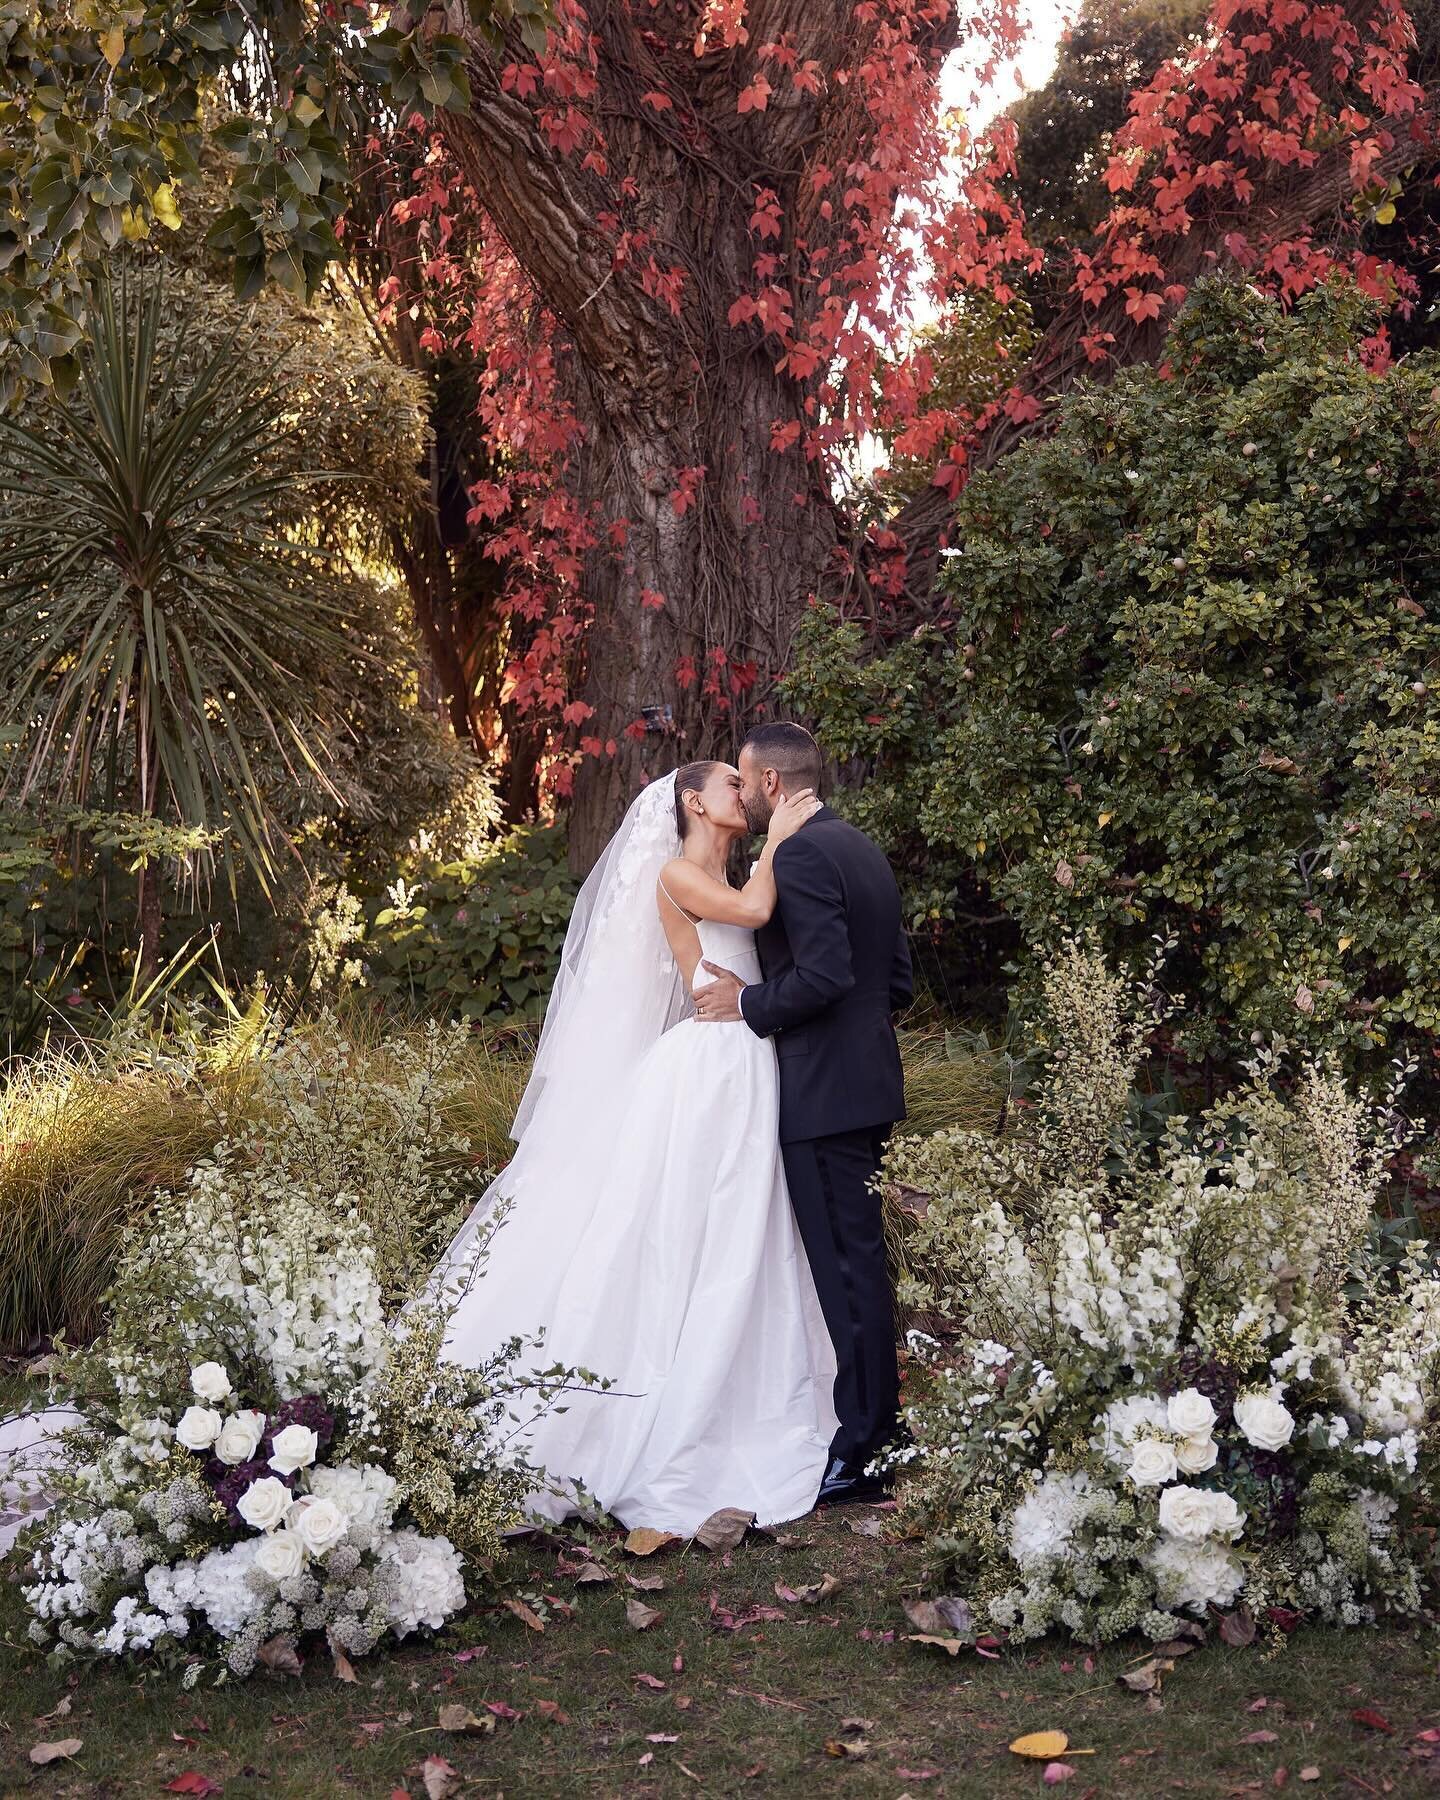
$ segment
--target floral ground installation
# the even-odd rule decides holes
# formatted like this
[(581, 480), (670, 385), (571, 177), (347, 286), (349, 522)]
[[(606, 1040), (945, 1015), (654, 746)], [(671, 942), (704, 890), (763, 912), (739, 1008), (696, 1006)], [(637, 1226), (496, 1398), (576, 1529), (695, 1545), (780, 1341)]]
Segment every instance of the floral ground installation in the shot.
[(1093, 1642), (1137, 1629), (1158, 1642), (1217, 1612), (1236, 1639), (1313, 1620), (1348, 1626), (1421, 1611), (1436, 1574), (1431, 1512), (1440, 1363), (1440, 1279), (1427, 1246), (1412, 1241), (1397, 1258), (1373, 1226), (1388, 1158), (1413, 1130), (1397, 1110), (1402, 1078), (1377, 1102), (1353, 1097), (1333, 1070), (1309, 1064), (1284, 1081), (1277, 1051), (1259, 1056), (1232, 1097), (1147, 1141), (1131, 1099), (1149, 1035), (1166, 1007), (1151, 972), (1135, 986), (1073, 943), (1047, 967), (1040, 1045), (1048, 1060), (1030, 1125), (1002, 1139), (959, 1130), (896, 1146), (887, 1174), (927, 1200), (914, 1242), (926, 1268), (948, 1270), (901, 1295), (936, 1321), (935, 1335), (915, 1338), (918, 1390), (906, 1413), (915, 1445), (902, 1453), (904, 1518), (928, 1539), (934, 1571), (967, 1597), (952, 1617), (1019, 1642), (1058, 1629)]
[(62, 1658), (150, 1651), (184, 1663), (187, 1683), (212, 1670), (236, 1677), (292, 1657), (301, 1639), (323, 1635), (337, 1659), (365, 1654), (387, 1639), (438, 1628), (489, 1586), (504, 1532), (546, 1478), (524, 1458), (518, 1425), (583, 1378), (557, 1367), (533, 1378), (512, 1373), (525, 1344), (517, 1339), (480, 1368), (459, 1368), (441, 1355), (448, 1317), (469, 1283), (483, 1275), (486, 1233), (471, 1263), (434, 1294), (423, 1279), (484, 1175), (442, 1120), (461, 1066), (462, 1031), (436, 1029), (392, 1044), (386, 1081), (377, 1082), (372, 1055), (362, 1082), (343, 1035), (319, 1059), (312, 1041), (283, 1042), (267, 1064), (265, 1104), (195, 1167), (183, 1194), (162, 1195), (127, 1241), (109, 1299), (110, 1329), (92, 1348), (61, 1355), (55, 1385), (80, 1408), (45, 1467), (54, 1505), (20, 1540), (33, 1565), (24, 1589), (32, 1638)]

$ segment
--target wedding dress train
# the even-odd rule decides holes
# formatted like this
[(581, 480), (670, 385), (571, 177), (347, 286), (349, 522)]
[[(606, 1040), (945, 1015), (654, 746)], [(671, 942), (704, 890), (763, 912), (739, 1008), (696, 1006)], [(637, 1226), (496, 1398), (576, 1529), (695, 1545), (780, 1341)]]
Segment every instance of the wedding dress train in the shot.
[[(611, 1379), (611, 1390), (568, 1395), (564, 1407), (531, 1420), (524, 1433), (529, 1454), (555, 1478), (577, 1481), (622, 1523), (689, 1534), (721, 1506), (753, 1511), (761, 1523), (775, 1523), (807, 1513), (814, 1502), (836, 1426), (833, 1404), (834, 1356), (788, 1200), (778, 1142), (778, 1074), (775, 1048), (741, 1023), (701, 1023), (691, 1018), (673, 1025), (646, 1050), (597, 1136), (594, 1107), (582, 1107), (590, 1131), (566, 1133), (553, 1104), (528, 1127), (510, 1179), (495, 1185), (513, 1204), (490, 1244), (487, 1269), (462, 1301), (451, 1323), (446, 1354), (463, 1362), (477, 1361), (513, 1334), (546, 1327), (538, 1368), (561, 1362)], [(752, 982), (761, 972), (751, 931), (703, 920), (697, 926), (704, 956)], [(564, 1491), (533, 1496), (533, 1511), (557, 1519), (573, 1508)]]

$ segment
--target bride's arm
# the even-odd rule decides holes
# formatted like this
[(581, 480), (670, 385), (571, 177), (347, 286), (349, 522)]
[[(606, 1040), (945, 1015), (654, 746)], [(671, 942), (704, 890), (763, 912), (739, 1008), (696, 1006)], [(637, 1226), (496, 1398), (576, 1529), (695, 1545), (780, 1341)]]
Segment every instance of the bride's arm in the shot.
[(711, 876), (696, 863), (683, 857), (673, 860), (663, 870), (657, 897), (663, 921), (678, 908), (695, 919), (706, 919), (755, 929), (769, 921), (777, 905), (773, 863), (776, 848), (819, 810), (822, 803), (807, 789), (782, 801), (773, 814), (765, 843), (748, 881), (739, 890)]

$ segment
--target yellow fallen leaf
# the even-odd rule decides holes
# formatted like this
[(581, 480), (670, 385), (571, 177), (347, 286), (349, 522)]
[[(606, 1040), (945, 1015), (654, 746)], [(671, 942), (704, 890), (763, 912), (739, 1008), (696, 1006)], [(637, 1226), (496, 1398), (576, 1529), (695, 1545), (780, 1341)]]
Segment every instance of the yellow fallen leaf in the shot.
[(962, 1639), (939, 1636), (931, 1634), (908, 1634), (904, 1641), (933, 1646), (945, 1650), (951, 1657), (956, 1656), (965, 1645)]
[(1067, 1750), (1069, 1742), (1068, 1736), (1065, 1732), (1057, 1730), (1045, 1730), (1023, 1735), (1009, 1745), (1011, 1752), (1023, 1757), (1041, 1760), (1049, 1760), (1057, 1757)]
[(623, 1547), (628, 1553), (638, 1556), (648, 1556), (662, 1549), (679, 1543), (680, 1539), (675, 1534), (648, 1528), (636, 1528), (627, 1535)]
[(1105, 826), (1113, 819), (1113, 813), (1108, 811), (1101, 811), (1098, 816), (1098, 823), (1101, 828)]

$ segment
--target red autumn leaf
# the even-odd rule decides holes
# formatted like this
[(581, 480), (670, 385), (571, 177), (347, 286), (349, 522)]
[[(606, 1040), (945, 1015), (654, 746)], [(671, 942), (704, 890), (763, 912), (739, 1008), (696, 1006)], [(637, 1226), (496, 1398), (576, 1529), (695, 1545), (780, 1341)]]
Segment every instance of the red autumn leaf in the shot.
[(663, 111), (672, 109), (674, 103), (670, 96), (659, 90), (650, 90), (641, 95), (642, 102), (657, 111)]
[(753, 83), (741, 90), (737, 105), (737, 112), (742, 115), (752, 111), (765, 111), (772, 89), (763, 74), (758, 74)]
[(1386, 1716), (1373, 1707), (1363, 1707), (1352, 1710), (1351, 1717), (1355, 1723), (1367, 1729), (1382, 1733), (1391, 1733), (1394, 1728)]
[(198, 1771), (187, 1770), (165, 1785), (163, 1791), (204, 1797), (222, 1792), (221, 1785), (214, 1782)]

